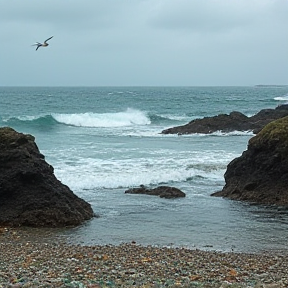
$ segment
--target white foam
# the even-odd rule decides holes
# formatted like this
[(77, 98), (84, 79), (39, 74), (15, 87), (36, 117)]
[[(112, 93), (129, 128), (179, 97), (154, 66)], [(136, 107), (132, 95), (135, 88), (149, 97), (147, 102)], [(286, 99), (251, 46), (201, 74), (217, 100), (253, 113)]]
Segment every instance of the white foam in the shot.
[(187, 181), (195, 181), (192, 179), (205, 179), (205, 181), (222, 181), (226, 166), (235, 156), (219, 151), (215, 153), (210, 152), (192, 153), (188, 159), (186, 153), (180, 153), (177, 155), (168, 155), (167, 151), (158, 151), (155, 157), (131, 159), (129, 157), (122, 159), (110, 159), (82, 158), (75, 159), (73, 165), (59, 159), (59, 163), (53, 163), (55, 170), (55, 176), (74, 191), (80, 191), (86, 189), (91, 189), (104, 188), (108, 189), (119, 188), (125, 188), (142, 185), (155, 185)]
[(151, 122), (149, 118), (146, 113), (138, 110), (128, 108), (125, 112), (105, 113), (92, 113), (92, 112), (73, 114), (52, 114), (52, 116), (57, 122), (69, 125), (80, 127), (119, 127), (141, 125), (149, 125)]
[(236, 131), (229, 132), (217, 131), (213, 133), (211, 133), (211, 135), (218, 136), (252, 136), (254, 135), (253, 131), (240, 131), (234, 130)]
[(285, 96), (275, 97), (274, 100), (279, 101), (288, 101), (288, 95), (283, 95)]
[(174, 136), (176, 135), (180, 137), (209, 137), (214, 136), (221, 137), (238, 136), (254, 136), (254, 135), (253, 131), (240, 131), (234, 130), (236, 131), (226, 132), (220, 131), (216, 131), (212, 133), (207, 134), (205, 133), (196, 133), (177, 135), (179, 134), (165, 134), (165, 136)]
[[(147, 185), (158, 185), (162, 183), (169, 183), (186, 181), (186, 179), (193, 179), (193, 177), (202, 176), (197, 174), (200, 174), (191, 169), (190, 171), (186, 170), (161, 170), (150, 169), (144, 170), (140, 173), (127, 169), (126, 171), (120, 171), (120, 169), (115, 169), (115, 173), (106, 173), (98, 171), (98, 173), (93, 173), (86, 171), (83, 173), (77, 173), (77, 171), (70, 171), (69, 175), (66, 171), (56, 170), (55, 173), (59, 179), (73, 190), (78, 191), (86, 189), (91, 189), (104, 188), (108, 189), (121, 188), (125, 188), (138, 186), (142, 184)], [(211, 173), (210, 179), (218, 180), (223, 178), (223, 171), (218, 175)]]

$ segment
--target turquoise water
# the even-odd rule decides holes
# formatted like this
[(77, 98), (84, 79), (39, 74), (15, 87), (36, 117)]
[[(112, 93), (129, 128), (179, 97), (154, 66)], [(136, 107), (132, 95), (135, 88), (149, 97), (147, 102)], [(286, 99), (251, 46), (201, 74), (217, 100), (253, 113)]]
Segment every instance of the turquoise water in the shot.
[[(272, 249), (287, 249), (288, 210), (272, 207), (256, 206), (220, 198), (211, 197), (210, 194), (222, 188), (227, 164), (246, 149), (248, 140), (254, 135), (251, 131), (226, 133), (217, 132), (210, 135), (191, 135), (181, 136), (160, 134), (163, 129), (187, 123), (193, 119), (238, 111), (250, 116), (265, 108), (273, 108), (288, 101), (288, 87), (0, 87), (0, 126), (10, 126), (20, 132), (32, 134), (36, 137), (36, 143), (48, 162), (54, 167), (56, 177), (71, 188), (76, 194), (90, 203), (96, 213), (100, 216), (75, 229), (70, 229), (60, 232), (72, 242), (90, 244), (117, 244), (134, 240), (140, 244), (185, 246), (206, 249), (249, 251)], [(124, 194), (125, 190), (142, 184), (152, 187), (159, 185), (170, 185), (180, 188), (187, 196), (182, 199), (168, 200), (150, 196)]]

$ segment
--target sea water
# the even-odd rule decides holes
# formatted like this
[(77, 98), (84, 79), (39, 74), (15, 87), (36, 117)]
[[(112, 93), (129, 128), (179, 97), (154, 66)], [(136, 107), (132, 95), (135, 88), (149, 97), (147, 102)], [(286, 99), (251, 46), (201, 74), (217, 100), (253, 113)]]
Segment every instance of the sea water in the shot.
[[(180, 246), (203, 249), (245, 251), (281, 250), (287, 249), (288, 223), (288, 210), (280, 207), (256, 205), (210, 196), (214, 192), (222, 189), (225, 183), (224, 174), (228, 163), (246, 150), (249, 139), (254, 136), (252, 131), (234, 131), (230, 133), (216, 132), (210, 135), (198, 134), (181, 136), (160, 134), (163, 129), (185, 124), (194, 119), (238, 111), (250, 117), (262, 109), (275, 107), (288, 101), (288, 86), (258, 86), (256, 87), (0, 87), (0, 126), (9, 126), (20, 132), (34, 135), (41, 153), (45, 155), (46, 161), (53, 166), (56, 177), (76, 194), (90, 203), (97, 217), (76, 228), (62, 230), (57, 232), (66, 237), (72, 242), (89, 245), (100, 244), (117, 244), (134, 241), (143, 245)], [(154, 196), (125, 194), (126, 189), (143, 185), (151, 188), (161, 185), (175, 186), (186, 193), (186, 197), (177, 199), (164, 199)]]

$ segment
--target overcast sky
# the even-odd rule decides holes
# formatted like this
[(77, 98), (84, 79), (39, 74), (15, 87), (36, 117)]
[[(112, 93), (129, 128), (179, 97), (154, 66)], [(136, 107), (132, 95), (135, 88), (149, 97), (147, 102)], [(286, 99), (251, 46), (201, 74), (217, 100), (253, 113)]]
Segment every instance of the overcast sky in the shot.
[[(54, 0), (0, 0), (0, 86), (172, 86), (195, 86), (277, 84), (288, 84), (288, 0), (68, 0), (64, 1)], [(37, 41), (42, 42), (50, 36), (55, 36), (49, 42), (49, 47), (39, 49), (35, 51), (36, 46), (30, 46)]]

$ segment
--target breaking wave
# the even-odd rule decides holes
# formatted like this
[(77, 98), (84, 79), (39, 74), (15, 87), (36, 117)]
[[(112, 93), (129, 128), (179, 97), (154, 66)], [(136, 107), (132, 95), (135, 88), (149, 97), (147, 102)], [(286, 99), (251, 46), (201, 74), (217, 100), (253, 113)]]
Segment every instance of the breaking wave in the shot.
[(82, 127), (118, 127), (140, 125), (147, 125), (151, 124), (151, 121), (145, 112), (128, 108), (125, 112), (105, 113), (92, 113), (92, 112), (72, 114), (52, 114), (52, 117), (59, 123), (73, 126)]
[(7, 118), (2, 120), (5, 124), (12, 125), (22, 125), (37, 126), (41, 125), (46, 126), (51, 126), (59, 124), (80, 127), (102, 128), (117, 127), (146, 126), (151, 124), (154, 125), (175, 126), (188, 123), (191, 119), (187, 116), (167, 115), (159, 115), (135, 109), (129, 108), (122, 112), (94, 113), (96, 112), (74, 113), (54, 113), (46, 115), (41, 115), (33, 116), (27, 115)]

